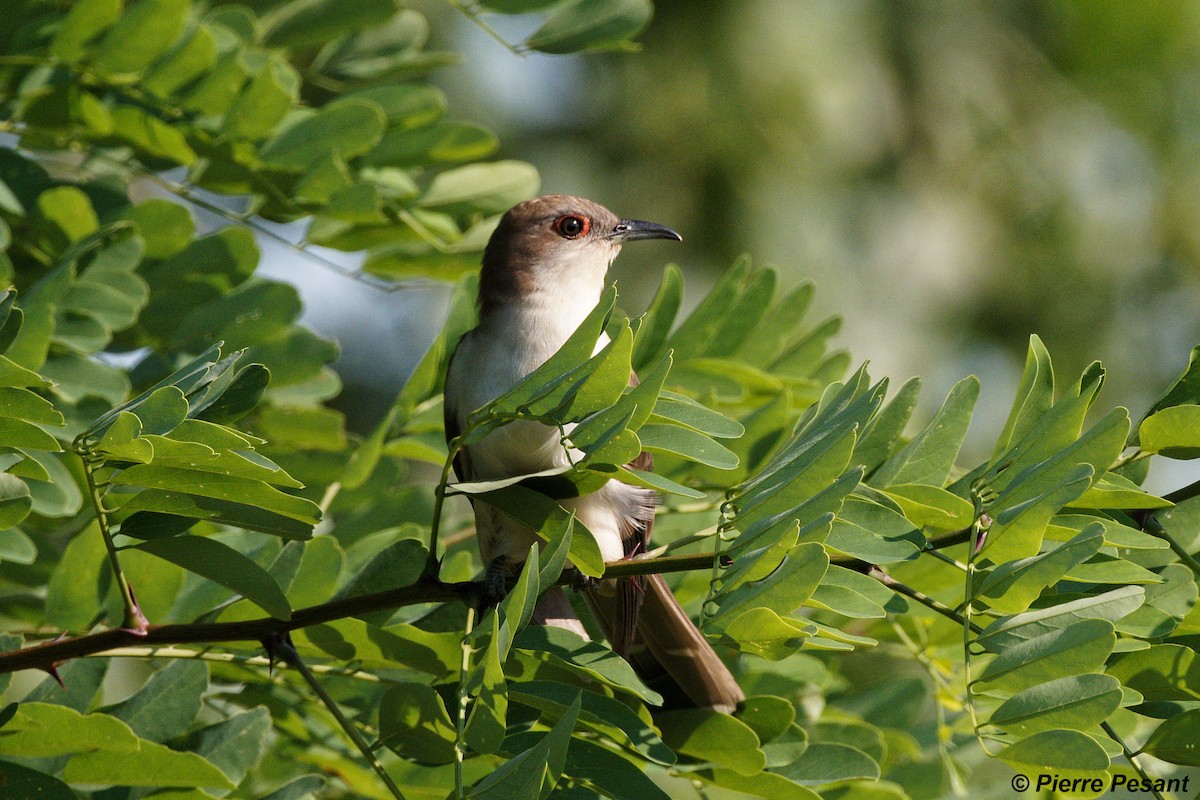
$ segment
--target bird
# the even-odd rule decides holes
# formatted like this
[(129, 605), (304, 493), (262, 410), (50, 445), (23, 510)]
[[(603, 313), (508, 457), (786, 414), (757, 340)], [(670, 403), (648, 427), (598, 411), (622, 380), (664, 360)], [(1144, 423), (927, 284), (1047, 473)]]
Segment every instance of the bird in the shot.
[[(625, 242), (647, 239), (683, 240), (678, 233), (658, 223), (621, 218), (596, 202), (570, 195), (545, 195), (516, 204), (501, 217), (485, 248), (479, 279), (478, 325), (461, 337), (449, 361), (444, 396), (446, 441), (451, 442), (464, 429), (471, 413), (499, 396), (554, 355), (594, 308), (606, 287), (606, 273)], [(660, 574), (639, 578), (603, 579), (582, 590), (588, 606), (613, 649), (628, 660), (646, 683), (659, 690), (671, 705), (693, 706), (731, 713), (745, 697), (732, 674), (680, 605)], [(570, 465), (559, 429), (531, 420), (519, 420), (489, 432), (485, 438), (460, 449), (453, 466), (459, 482), (499, 480)], [(605, 563), (634, 557), (648, 549), (657, 495), (651, 490), (610, 480), (592, 493), (559, 501), (595, 536)], [(485, 503), (472, 501), (479, 549), (488, 577), (509, 578), (516, 575), (538, 537), (531, 529)], [(554, 587), (540, 597), (532, 621), (565, 628), (587, 639), (587, 630), (562, 588)], [(643, 452), (630, 466), (651, 470), (652, 454)], [(608, 341), (602, 335), (597, 351)]]

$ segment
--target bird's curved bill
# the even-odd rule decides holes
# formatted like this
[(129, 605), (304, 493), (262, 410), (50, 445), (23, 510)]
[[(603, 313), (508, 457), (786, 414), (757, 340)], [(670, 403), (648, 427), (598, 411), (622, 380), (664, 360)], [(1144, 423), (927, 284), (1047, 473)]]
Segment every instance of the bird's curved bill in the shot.
[(682, 241), (681, 235), (671, 229), (656, 223), (639, 220), (621, 219), (612, 231), (605, 237), (610, 240), (619, 242), (642, 239), (666, 239)]

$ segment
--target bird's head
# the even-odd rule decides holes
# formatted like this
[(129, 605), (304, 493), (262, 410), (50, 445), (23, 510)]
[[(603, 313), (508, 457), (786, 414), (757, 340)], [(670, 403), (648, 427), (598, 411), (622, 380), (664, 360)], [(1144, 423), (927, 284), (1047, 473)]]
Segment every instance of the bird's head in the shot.
[(552, 302), (557, 296), (597, 298), (603, 289), (606, 272), (624, 242), (639, 239), (670, 239), (680, 241), (682, 237), (674, 231), (656, 223), (620, 218), (603, 206), (587, 199), (568, 195), (546, 195), (520, 203), (505, 213), (491, 237), (485, 251), (480, 279), (480, 302), (484, 312), (494, 305), (524, 301), (537, 296)]

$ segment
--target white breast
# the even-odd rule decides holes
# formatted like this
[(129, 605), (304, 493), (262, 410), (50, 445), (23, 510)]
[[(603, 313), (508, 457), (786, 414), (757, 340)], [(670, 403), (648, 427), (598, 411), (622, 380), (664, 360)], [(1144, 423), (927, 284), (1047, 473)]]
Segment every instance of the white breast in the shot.
[[(453, 359), (446, 383), (447, 407), (463, 430), (471, 413), (499, 396), (530, 372), (543, 364), (568, 338), (600, 299), (598, 291), (542, 293), (528, 302), (507, 306), (492, 313), (482, 324), (465, 335)], [(570, 460), (556, 428), (529, 421), (518, 421), (502, 427), (468, 448), (472, 474), (464, 480), (495, 480), (564, 466), (581, 457), (577, 452)], [(626, 519), (638, 519), (653, 497), (652, 493), (611, 480), (595, 493), (563, 502), (595, 536), (606, 561), (618, 560), (624, 556), (619, 530)], [(481, 552), (486, 563), (500, 554), (522, 562), (536, 537), (531, 531), (477, 503), (476, 512)], [(607, 337), (602, 336), (596, 351), (608, 343)]]

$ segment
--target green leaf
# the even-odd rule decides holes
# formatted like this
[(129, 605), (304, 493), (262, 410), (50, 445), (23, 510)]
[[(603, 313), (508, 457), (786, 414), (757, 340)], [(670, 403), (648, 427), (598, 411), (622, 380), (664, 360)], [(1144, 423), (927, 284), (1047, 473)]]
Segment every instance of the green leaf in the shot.
[(1109, 675), (1084, 674), (1062, 678), (1028, 688), (1010, 697), (993, 712), (988, 722), (1018, 736), (1025, 736), (1043, 731), (1063, 728), (1083, 731), (1097, 726), (1120, 706), (1122, 695), (1119, 682)]
[(57, 425), (61, 426), (64, 421), (59, 410), (54, 408), (54, 404), (38, 396), (33, 392), (8, 387), (0, 390), (0, 416), (10, 416), (31, 422), (40, 422), (44, 425)]
[(122, 5), (121, 0), (79, 0), (68, 12), (51, 43), (50, 50), (55, 57), (69, 63), (78, 61), (84, 56), (90, 43), (120, 18)]
[(1093, 596), (1086, 596), (1020, 614), (1000, 618), (988, 626), (976, 641), (989, 652), (1001, 652), (1019, 643), (1065, 627), (1080, 620), (1101, 619), (1114, 622), (1123, 618), (1145, 603), (1145, 588), (1138, 586), (1126, 586)]
[(270, 58), (245, 88), (225, 117), (222, 128), (222, 134), (240, 138), (259, 139), (271, 134), (295, 102), (298, 86), (298, 79), (291, 66), (276, 58)]
[(436, 175), (419, 202), (419, 206), (446, 211), (459, 211), (472, 210), (486, 214), (500, 213), (537, 192), (540, 182), (539, 174), (532, 165), (517, 161), (499, 161), (495, 162), (471, 164), (442, 172)]
[(707, 436), (691, 429), (673, 425), (663, 425), (650, 423), (641, 427), (637, 432), (643, 448), (648, 451), (672, 454), (719, 469), (734, 469), (738, 464), (738, 458), (734, 453)]
[(390, 686), (379, 701), (379, 743), (394, 750), (399, 756), (430, 764), (445, 764), (454, 762), (456, 731), (441, 696), (425, 684), (402, 682)]
[(1133, 510), (1170, 508), (1170, 502), (1141, 490), (1139, 486), (1119, 473), (1108, 472), (1095, 481), (1083, 495), (1068, 504), (1073, 508), (1096, 509), (1126, 509)]
[(108, 30), (93, 60), (93, 66), (102, 73), (117, 75), (139, 72), (170, 48), (182, 31), (190, 6), (188, 0), (139, 0), (127, 8), (118, 21)]
[(471, 788), (468, 797), (492, 800), (506, 800), (510, 798), (545, 797), (558, 781), (566, 761), (568, 746), (580, 708), (580, 699), (577, 697), (550, 732), (545, 735), (538, 744), (512, 758)]
[(989, 605), (1002, 612), (1016, 613), (1026, 610), (1045, 588), (1059, 581), (1072, 568), (1095, 555), (1103, 544), (1104, 526), (1094, 522), (1068, 542), (1037, 556), (1000, 564), (989, 572), (977, 589), (977, 595), (986, 599)]
[(282, 591), (271, 575), (248, 557), (215, 539), (186, 535), (141, 542), (135, 548), (152, 554), (202, 576), (241, 595), (278, 619), (288, 619), (291, 615), (291, 607)]
[(60, 452), (62, 449), (57, 440), (52, 436), (34, 424), (10, 417), (0, 417), (0, 446)]
[(21, 702), (15, 717), (0, 730), (0, 740), (3, 744), (5, 755), (15, 757), (50, 757), (89, 752), (109, 753), (136, 753), (139, 747), (138, 737), (120, 720), (102, 713), (84, 714), (68, 706), (38, 702)]
[(1002, 496), (989, 511), (994, 513), (993, 522), (989, 529), (982, 550), (992, 561), (1001, 562), (1032, 556), (1040, 550), (1046, 529), (1052, 517), (1069, 502), (1082, 495), (1089, 485), (1094, 475), (1093, 466), (1079, 463), (1071, 472), (1060, 477), (1052, 466), (1030, 473), (1010, 487), (1010, 492)]
[(985, 668), (977, 681), (1016, 691), (1059, 678), (1091, 672), (1101, 668), (1117, 642), (1113, 626), (1108, 620), (1087, 619), (1016, 644), (1002, 651)]
[[(197, 155), (180, 130), (133, 106), (121, 105), (112, 111), (113, 137), (131, 146), (142, 156), (172, 161), (180, 165), (191, 165), (196, 161)], [(155, 0), (141, 0), (143, 4)]]
[(829, 568), (829, 558), (820, 544), (809, 542), (798, 544), (790, 550), (782, 564), (764, 580), (737, 587), (721, 600), (720, 608), (710, 619), (710, 623), (719, 628), (722, 622), (731, 620), (747, 609), (758, 607), (775, 609), (784, 613), (790, 612), (803, 604), (813, 595)]
[[(573, 445), (592, 454), (599, 454), (603, 447), (603, 442), (612, 438), (612, 431), (637, 430), (650, 418), (652, 408), (670, 369), (671, 362), (669, 357), (662, 360), (645, 376), (643, 381), (626, 392), (615, 404), (586, 418), (570, 432), (570, 440)], [(630, 460), (611, 459), (607, 463), (623, 464)]]
[(723, 626), (722, 639), (739, 651), (753, 654), (772, 661), (777, 661), (792, 655), (803, 647), (806, 639), (814, 634), (815, 630), (801, 621), (782, 617), (768, 607), (754, 607), (735, 617)]
[[(598, 303), (563, 345), (538, 368), (527, 375), (506, 393), (471, 415), (470, 424), (475, 425), (482, 423), (491, 411), (516, 412), (537, 400), (543, 400), (570, 379), (572, 374), (589, 364), (593, 371), (598, 364), (595, 358), (589, 359), (601, 334), (607, 326), (616, 297), (615, 288), (609, 287), (601, 297)], [(479, 440), (491, 428), (485, 428), (474, 436), (467, 438), (466, 443)]]
[(73, 756), (60, 773), (64, 780), (72, 783), (103, 784), (125, 786), (200, 787), (231, 790), (237, 788), (218, 768), (195, 753), (179, 752), (162, 745), (142, 740), (138, 752), (126, 753), (86, 752)]
[(634, 695), (650, 704), (662, 705), (662, 697), (645, 685), (626, 661), (606, 647), (586, 640), (571, 631), (552, 626), (529, 625), (514, 638), (513, 647), (527, 652), (535, 658), (557, 664), (585, 677), (611, 687), (618, 688)]
[[(331, 103), (312, 116), (286, 129), (268, 142), (262, 149), (261, 154), (264, 164), (275, 169), (294, 172), (306, 171), (319, 159), (334, 151), (345, 161), (369, 151), (382, 138), (386, 124), (386, 116), (376, 103), (354, 99), (347, 99)], [(389, 4), (392, 0), (381, 0)]]
[(36, 798), (40, 800), (77, 800), (78, 795), (66, 784), (54, 777), (18, 764), (0, 760), (0, 785), (15, 798)]
[(997, 458), (1026, 436), (1037, 420), (1045, 415), (1053, 405), (1054, 376), (1051, 358), (1041, 339), (1032, 334), (1022, 377), (1015, 396), (1012, 409), (994, 450), (993, 459)]
[(420, 578), (427, 560), (427, 550), (423, 543), (414, 539), (402, 539), (378, 551), (365, 565), (358, 568), (353, 578), (339, 590), (335, 597), (340, 598), (352, 597), (412, 584)]
[(842, 507), (825, 542), (828, 547), (875, 564), (884, 564), (911, 559), (921, 550), (925, 541), (924, 537), (908, 519), (890, 508), (879, 503), (854, 495), (849, 495)]
[(394, 0), (311, 0), (307, 2), (283, 6), (266, 19), (262, 43), (269, 47), (302, 48), (325, 44), (344, 34), (381, 25), (398, 13)]
[(362, 160), (369, 166), (407, 168), (465, 162), (478, 161), (493, 153), (500, 146), (496, 135), (488, 129), (476, 124), (441, 120), (432, 124), (410, 129), (392, 128)]
[[(121, 508), (126, 512), (135, 512), (122, 523), (121, 533), (138, 538), (155, 538), (162, 533), (158, 528), (164, 521), (157, 517), (162, 514), (185, 518), (217, 521), (232, 526), (280, 536), (290, 539), (309, 539), (312, 535), (313, 523), (272, 512), (253, 505), (171, 491), (149, 490), (139, 493)], [(172, 528), (172, 535), (181, 529)]]
[(1156, 729), (1141, 751), (1168, 762), (1188, 766), (1200, 766), (1200, 709), (1193, 709), (1164, 720)]
[(1120, 621), (1117, 627), (1123, 633), (1143, 638), (1163, 637), (1171, 633), (1195, 606), (1200, 595), (1193, 573), (1184, 565), (1176, 563), (1165, 566), (1158, 574), (1163, 583), (1147, 586), (1145, 590), (1145, 603)]
[[(1033, 420), (1027, 433), (1003, 454), (993, 457), (988, 471), (984, 477), (996, 491), (1004, 491), (1010, 483), (1025, 475), (1029, 468), (1041, 463), (1050, 461), (1071, 448), (1073, 443), (1077, 447), (1085, 417), (1103, 384), (1105, 373), (1098, 361), (1084, 371), (1078, 382), (1068, 389), (1049, 411)], [(1094, 464), (1097, 474), (1104, 474), (1112, 460)], [(1101, 424), (1111, 424), (1111, 420), (1106, 419)]]
[(496, 753), (501, 745), (506, 731), (508, 702), (506, 677), (504, 673), (501, 648), (504, 641), (502, 631), (500, 614), (492, 614), (491, 618), (492, 624), (488, 644), (479, 658), (479, 662), (468, 677), (466, 688), (475, 697), (464, 731), (464, 739), (471, 748), (482, 753)]
[[(476, 502), (484, 502), (508, 514), (520, 522), (528, 526), (544, 540), (553, 542), (571, 522), (572, 515), (556, 502), (538, 492), (520, 485), (514, 485), (473, 495)], [(604, 569), (604, 560), (594, 536), (580, 521), (574, 520), (573, 534), (570, 543), (570, 559), (572, 564), (584, 574), (593, 577), (602, 576)]]
[(852, 618), (882, 618), (886, 616), (888, 607), (897, 612), (905, 609), (904, 602), (880, 582), (869, 577), (842, 567), (831, 565), (822, 578), (820, 583), (806, 604), (820, 608), (824, 608)]
[(1067, 777), (1098, 773), (1110, 767), (1110, 759), (1098, 742), (1084, 733), (1071, 730), (1050, 730), (1035, 734), (1001, 750), (996, 756), (1024, 774), (1031, 775), (1050, 773)]
[(1138, 434), (1141, 449), (1148, 453), (1156, 453), (1169, 458), (1188, 459), (1200, 457), (1200, 405), (1185, 404), (1165, 408), (1149, 416), (1140, 423)]
[[(73, 186), (66, 185), (48, 189), (37, 196), (36, 204), (37, 217), (42, 227), (52, 229), (53, 244), (59, 249), (66, 249), (68, 245), (81, 242), (99, 230), (99, 222), (90, 200), (84, 192)], [(64, 273), (50, 273), (45, 285), (55, 292), (69, 285), (69, 277)], [(72, 262), (72, 251), (67, 250), (57, 266)], [(27, 302), (27, 311), (33, 311), (32, 302)]]
[[(7, 473), (0, 473), (0, 529), (12, 528), (23, 520), (29, 513), (32, 507), (32, 500), (28, 485), (18, 477)], [(7, 558), (11, 559), (11, 552)]]
[(610, 748), (579, 737), (571, 738), (563, 771), (566, 775), (583, 780), (597, 787), (610, 797), (643, 800), (670, 800), (670, 798), (641, 767)]
[(189, 737), (190, 748), (217, 767), (232, 781), (240, 784), (250, 770), (267, 751), (271, 732), (271, 716), (265, 706), (259, 706), (253, 709), (235, 714), (219, 722), (202, 728)]
[(30, 387), (43, 388), (49, 385), (47, 381), (35, 372), (19, 365), (5, 356), (0, 356), (0, 386), (7, 387)]
[(652, 5), (646, 0), (570, 0), (555, 11), (525, 42), (525, 47), (543, 52), (560, 54), (588, 50), (610, 49), (625, 44), (648, 23), (652, 12)]
[(9, 528), (0, 531), (0, 562), (6, 562), (27, 565), (32, 564), (36, 561), (38, 551), (35, 542), (26, 534), (18, 528)]
[(217, 64), (218, 43), (211, 29), (208, 25), (198, 25), (182, 41), (148, 70), (140, 84), (145, 90), (160, 97), (167, 97), (174, 94), (184, 87), (209, 74)]
[(915, 408), (921, 385), (920, 379), (915, 377), (910, 379), (898, 390), (894, 396), (865, 426), (857, 444), (854, 455), (855, 461), (867, 467), (868, 471), (875, 469), (894, 453), (901, 441), (904, 430)]
[(718, 768), (699, 773), (707, 780), (720, 787), (751, 796), (769, 798), (773, 800), (819, 800), (822, 796), (812, 790), (776, 773), (764, 771), (752, 776), (739, 775), (731, 770)]
[(580, 702), (579, 724), (603, 735), (611, 740), (651, 761), (668, 766), (675, 764), (675, 755), (664, 743), (651, 725), (623, 702), (591, 691), (580, 692), (578, 688), (564, 683), (537, 680), (512, 684), (509, 690), (510, 699), (543, 712), (553, 719), (561, 719), (573, 702)]
[[(1188, 364), (1185, 370), (1162, 396), (1150, 407), (1145, 416), (1148, 417), (1159, 411), (1173, 406), (1195, 404), (1200, 403), (1200, 345), (1191, 350)], [(1136, 443), (1131, 440), (1130, 444)]]
[(640, 372), (650, 364), (659, 361), (664, 356), (663, 345), (666, 341), (682, 299), (682, 278), (679, 268), (673, 265), (667, 265), (664, 271), (662, 283), (646, 311), (634, 321), (635, 338), (632, 362), (635, 369)]
[(652, 420), (679, 425), (716, 438), (736, 438), (745, 434), (745, 429), (741, 423), (705, 406), (689, 397), (668, 390), (657, 393), (657, 400), (654, 404)]
[(407, 624), (396, 624), (384, 629), (359, 620), (347, 618), (324, 624), (311, 626), (292, 634), (303, 655), (325, 653), (343, 661), (357, 660), (363, 669), (394, 669), (398, 666), (420, 671), (439, 679), (459, 670), (461, 661), (461, 632), (429, 632)]
[(661, 729), (664, 742), (678, 753), (729, 769), (740, 775), (755, 775), (766, 767), (765, 756), (760, 748), (759, 738), (749, 726), (735, 717), (708, 709), (686, 709), (660, 714), (655, 720)]
[(856, 748), (845, 744), (812, 742), (795, 762), (776, 771), (801, 785), (818, 785), (839, 781), (858, 779), (878, 780), (880, 773), (879, 764), (867, 754)]
[(319, 521), (320, 511), (316, 505), (306, 499), (284, 493), (260, 481), (196, 470), (147, 464), (133, 466), (112, 477), (112, 484), (131, 485), (187, 494), (253, 506), (312, 525)]
[(929, 425), (901, 450), (882, 465), (871, 477), (872, 485), (884, 487), (894, 484), (926, 484), (940, 487), (945, 484), (966, 434), (980, 387), (978, 379), (972, 376), (962, 380), (951, 389), (944, 403)]
[(204, 662), (184, 660), (172, 661), (161, 670), (153, 674), (143, 687), (128, 699), (104, 709), (105, 713), (126, 723), (138, 737), (156, 742), (164, 742), (186, 731), (200, 712), (203, 698), (209, 687), (208, 667)]
[(1147, 702), (1172, 701), (1200, 701), (1200, 662), (1196, 661), (1195, 651), (1181, 644), (1163, 644), (1153, 644), (1147, 649), (1123, 655), (1107, 670), (1108, 674), (1119, 680), (1126, 686), (1140, 693)]
[(962, 529), (971, 525), (974, 517), (974, 507), (970, 502), (940, 487), (927, 484), (895, 484), (888, 487), (884, 493), (899, 505), (907, 518), (917, 525), (935, 531), (949, 531)]

